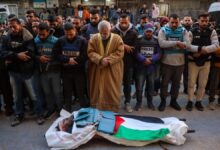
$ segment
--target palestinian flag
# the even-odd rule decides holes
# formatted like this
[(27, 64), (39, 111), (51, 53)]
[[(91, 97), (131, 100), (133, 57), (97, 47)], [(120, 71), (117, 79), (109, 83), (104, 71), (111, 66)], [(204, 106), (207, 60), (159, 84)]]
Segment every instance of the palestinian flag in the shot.
[(114, 136), (121, 139), (132, 140), (146, 141), (153, 140), (157, 140), (163, 138), (168, 134), (170, 133), (169, 129), (167, 128), (162, 120), (158, 118), (153, 117), (149, 117), (131, 116), (116, 116), (116, 122), (114, 132)]

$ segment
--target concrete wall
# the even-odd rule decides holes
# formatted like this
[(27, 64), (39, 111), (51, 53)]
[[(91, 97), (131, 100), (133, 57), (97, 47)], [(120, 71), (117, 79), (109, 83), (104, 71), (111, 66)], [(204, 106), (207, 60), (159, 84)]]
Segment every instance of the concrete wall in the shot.
[(182, 17), (185, 15), (190, 15), (195, 18), (197, 18), (198, 14), (205, 11), (208, 11), (208, 8), (210, 4), (217, 0), (163, 0), (163, 2), (160, 2), (160, 0), (129, 0), (125, 1), (123, 0), (119, 0), (118, 3), (119, 7), (132, 9), (133, 10), (141, 7), (143, 3), (144, 4), (147, 4), (148, 8), (150, 8), (152, 4), (152, 3), (161, 4), (168, 4), (169, 8), (169, 13), (167, 14), (175, 13)]
[[(181, 18), (182, 17), (185, 15), (190, 15), (195, 18), (197, 18), (198, 14), (202, 12), (207, 11), (210, 4), (217, 0), (162, 0), (164, 2), (160, 2), (161, 0), (111, 0), (110, 2), (106, 2), (106, 5), (117, 4), (118, 4), (119, 7), (129, 9), (135, 14), (135, 11), (143, 5), (141, 4), (147, 4), (149, 8), (151, 7), (152, 3), (161, 4), (168, 4), (169, 8), (169, 14), (174, 13), (178, 14)], [(32, 8), (32, 1), (34, 0), (0, 0), (0, 3), (7, 3), (18, 4), (19, 10), (18, 9), (19, 15), (20, 16), (22, 16), (26, 10)], [(85, 6), (86, 5), (104, 5), (104, 0), (96, 0), (90, 1), (90, 0), (87, 2), (83, 2)], [(81, 0), (71, 0), (71, 4), (74, 6), (75, 6), (81, 3)], [(59, 0), (60, 6), (64, 3), (66, 3), (66, 0)]]

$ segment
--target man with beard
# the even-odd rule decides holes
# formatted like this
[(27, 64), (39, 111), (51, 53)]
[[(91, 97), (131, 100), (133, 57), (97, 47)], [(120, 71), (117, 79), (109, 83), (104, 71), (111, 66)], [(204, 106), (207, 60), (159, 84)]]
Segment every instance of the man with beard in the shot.
[(76, 29), (79, 36), (80, 34), (81, 36), (81, 28), (83, 24), (81, 18), (80, 18), (76, 16), (74, 18), (73, 16), (72, 23)]
[(109, 22), (105, 21), (101, 21), (98, 26), (99, 32), (100, 33), (96, 34), (90, 39), (87, 53), (89, 58), (88, 72), (89, 76), (89, 93), (91, 101), (91, 106), (103, 110), (107, 110), (111, 111), (118, 112), (119, 110), (121, 95), (121, 88), (123, 73), (123, 66), (124, 46), (121, 37), (116, 34), (111, 33), (111, 26)]
[(53, 55), (52, 54), (52, 49), (57, 41), (58, 39), (50, 33), (50, 27), (45, 23), (40, 23), (38, 27), (39, 32), (37, 36), (34, 40), (36, 46), (37, 54), (37, 59), (39, 63), (38, 68), (39, 66), (40, 75), (40, 79), (41, 87), (42, 87), (46, 102), (47, 106), (47, 112), (44, 117), (45, 119), (50, 118), (50, 117), (55, 111), (59, 113), (63, 106), (62, 98), (61, 81), (60, 73), (61, 71), (61, 67), (60, 63), (55, 60)]
[(154, 110), (155, 108), (152, 101), (153, 101), (154, 81), (155, 72), (157, 68), (156, 63), (160, 58), (161, 57), (160, 52), (160, 48), (157, 40), (153, 37), (153, 33), (154, 29), (152, 24), (148, 23), (149, 24), (144, 25), (144, 33), (143, 37), (139, 39), (135, 47), (136, 58), (138, 62), (136, 66), (135, 80), (136, 82), (135, 86), (136, 88), (137, 102), (139, 106), (138, 110), (139, 109), (141, 109), (142, 101), (142, 96), (145, 80), (146, 84), (147, 90), (145, 90), (145, 96), (146, 94), (148, 108)]
[[(124, 43), (125, 52), (124, 59), (124, 72), (123, 81), (124, 89), (123, 89), (125, 97), (125, 109), (127, 112), (131, 112), (133, 111), (130, 105), (131, 95), (131, 86), (134, 74), (134, 67), (135, 63), (134, 50), (135, 43), (137, 39), (138, 35), (137, 31), (136, 31), (134, 26), (130, 23), (130, 20), (127, 14), (122, 14), (119, 19), (119, 23), (113, 28), (112, 32), (117, 34), (120, 35)], [(139, 109), (139, 105), (136, 105), (135, 110)]]
[(86, 80), (85, 67), (85, 63), (87, 59), (86, 51), (87, 49), (87, 40), (82, 37), (77, 35), (76, 30), (73, 25), (74, 24), (68, 23), (67, 22), (64, 26), (65, 36), (61, 37), (56, 43), (53, 50), (55, 57), (58, 61), (62, 63), (62, 73), (63, 87), (64, 103), (64, 107), (67, 111), (72, 112), (72, 107), (71, 109), (73, 90), (79, 99), (79, 102), (81, 107), (87, 107), (89, 104), (87, 95), (86, 90)]
[(57, 17), (53, 15), (49, 15), (51, 16), (48, 16), (48, 19), (50, 27), (54, 30), (54, 31), (53, 35), (58, 38), (62, 37), (64, 35), (64, 31), (62, 25), (58, 23), (57, 18)]
[(34, 80), (35, 72), (34, 74), (35, 67), (34, 63), (35, 57), (34, 52), (35, 54), (35, 48), (34, 44), (33, 37), (29, 31), (22, 27), (20, 22), (18, 18), (14, 17), (10, 18), (9, 16), (9, 27), (10, 29), (8, 34), (3, 41), (2, 49), (1, 53), (1, 57), (6, 60), (7, 65), (9, 73), (11, 86), (12, 86), (15, 105), (15, 113), (16, 115), (14, 119), (11, 123), (11, 126), (15, 126), (21, 123), (24, 117), (23, 99), (22, 95), (24, 88), (25, 87), (32, 101), (33, 101), (34, 107), (35, 112), (38, 117), (37, 122), (40, 125), (44, 123), (44, 119), (42, 118), (42, 114), (43, 112), (41, 102), (39, 98), (39, 96), (36, 91), (36, 85)]
[[(184, 90), (183, 92), (186, 94), (187, 94), (188, 86), (188, 54), (186, 51), (185, 56), (185, 65), (183, 74), (183, 78)], [(193, 22), (191, 17), (189, 16), (185, 16), (183, 19), (183, 28), (184, 26), (186, 30), (189, 31), (191, 30)]]
[(33, 10), (28, 10), (26, 13), (26, 21), (27, 21), (25, 25), (26, 29), (34, 36), (35, 36), (35, 34), (32, 28), (32, 21), (33, 23), (36, 19), (36, 12)]
[[(161, 99), (161, 102), (158, 108), (160, 112), (161, 111), (164, 111), (166, 106), (166, 102), (168, 87), (168, 86), (171, 81), (171, 92), (170, 90), (171, 97), (170, 106), (176, 110), (180, 111), (182, 109), (181, 108), (177, 102), (178, 94), (179, 94), (180, 82), (181, 78), (184, 68), (185, 59), (184, 58), (184, 54), (187, 49), (190, 45), (188, 34), (188, 33), (185, 28), (184, 28), (180, 25), (179, 16), (175, 14), (171, 14), (169, 17), (169, 23), (162, 27), (160, 31), (159, 30), (158, 40), (161, 48), (163, 48), (163, 54), (161, 62), (161, 68), (162, 66), (161, 73), (162, 77), (161, 86), (161, 91), (160, 95)], [(195, 52), (197, 52), (196, 49)]]
[(188, 100), (189, 100), (186, 106), (186, 110), (191, 111), (193, 108), (194, 88), (194, 87), (198, 77), (198, 89), (196, 93), (196, 101), (195, 106), (197, 110), (202, 111), (204, 110), (204, 107), (203, 107), (201, 102), (203, 98), (205, 92), (205, 88), (207, 83), (210, 70), (211, 53), (215, 52), (218, 48), (219, 47), (219, 43), (217, 33), (214, 29), (210, 29), (208, 26), (209, 20), (209, 15), (205, 13), (198, 16), (198, 27), (194, 28), (189, 34), (190, 39), (192, 46), (191, 44), (191, 49), (193, 50), (197, 50), (198, 52), (193, 54), (193, 53), (189, 54), (188, 59), (189, 59), (189, 63), (188, 65), (189, 69), (188, 80)]
[(140, 25), (139, 23), (136, 27), (137, 32), (138, 30), (139, 37), (143, 36), (144, 34), (144, 25), (148, 23), (149, 21), (148, 17), (146, 15), (142, 15), (140, 18)]
[(92, 9), (90, 12), (90, 23), (85, 25), (82, 29), (81, 34), (82, 32), (82, 36), (86, 38), (88, 40), (95, 34), (99, 32), (98, 29), (98, 22), (99, 24), (101, 17), (100, 19), (99, 10), (95, 9)]

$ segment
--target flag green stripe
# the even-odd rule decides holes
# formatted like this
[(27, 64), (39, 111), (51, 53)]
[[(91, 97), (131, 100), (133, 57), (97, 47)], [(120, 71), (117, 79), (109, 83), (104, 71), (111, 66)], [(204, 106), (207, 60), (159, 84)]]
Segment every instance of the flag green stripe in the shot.
[(143, 130), (131, 129), (124, 127), (126, 126), (121, 125), (118, 130), (116, 134), (113, 135), (118, 138), (122, 138), (128, 140), (139, 140), (143, 141), (154, 140), (160, 139), (164, 137), (171, 132), (168, 130), (170, 129), (164, 128), (157, 130)]

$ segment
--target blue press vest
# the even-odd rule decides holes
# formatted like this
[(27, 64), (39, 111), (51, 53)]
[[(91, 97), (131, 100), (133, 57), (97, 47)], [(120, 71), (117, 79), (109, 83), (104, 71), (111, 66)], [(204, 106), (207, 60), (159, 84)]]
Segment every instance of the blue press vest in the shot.
[(43, 55), (51, 56), (52, 54), (52, 49), (55, 43), (57, 42), (58, 38), (57, 38), (54, 36), (50, 36), (45, 40), (47, 41), (42, 42), (39, 37), (38, 35), (34, 40), (35, 44), (37, 48), (37, 51)]
[(80, 54), (80, 46), (81, 48), (80, 42), (78, 42), (77, 38), (75, 41), (71, 42), (70, 42), (66, 40), (65, 41), (63, 45), (62, 46), (62, 54), (66, 56), (75, 58), (79, 56)]
[(99, 111), (98, 109), (92, 108), (81, 108), (78, 112), (78, 113), (75, 119), (76, 125), (78, 127), (82, 127), (93, 124), (98, 124), (97, 130), (106, 133), (113, 134), (114, 129), (115, 125), (115, 116), (113, 112), (111, 111)]
[[(186, 30), (182, 27), (179, 27), (175, 30), (174, 30), (167, 26), (162, 27), (161, 29), (165, 34), (167, 40), (170, 41), (183, 41), (183, 32)], [(184, 54), (185, 52), (185, 50), (174, 48), (170, 49), (168, 49), (164, 50), (164, 54)]]

